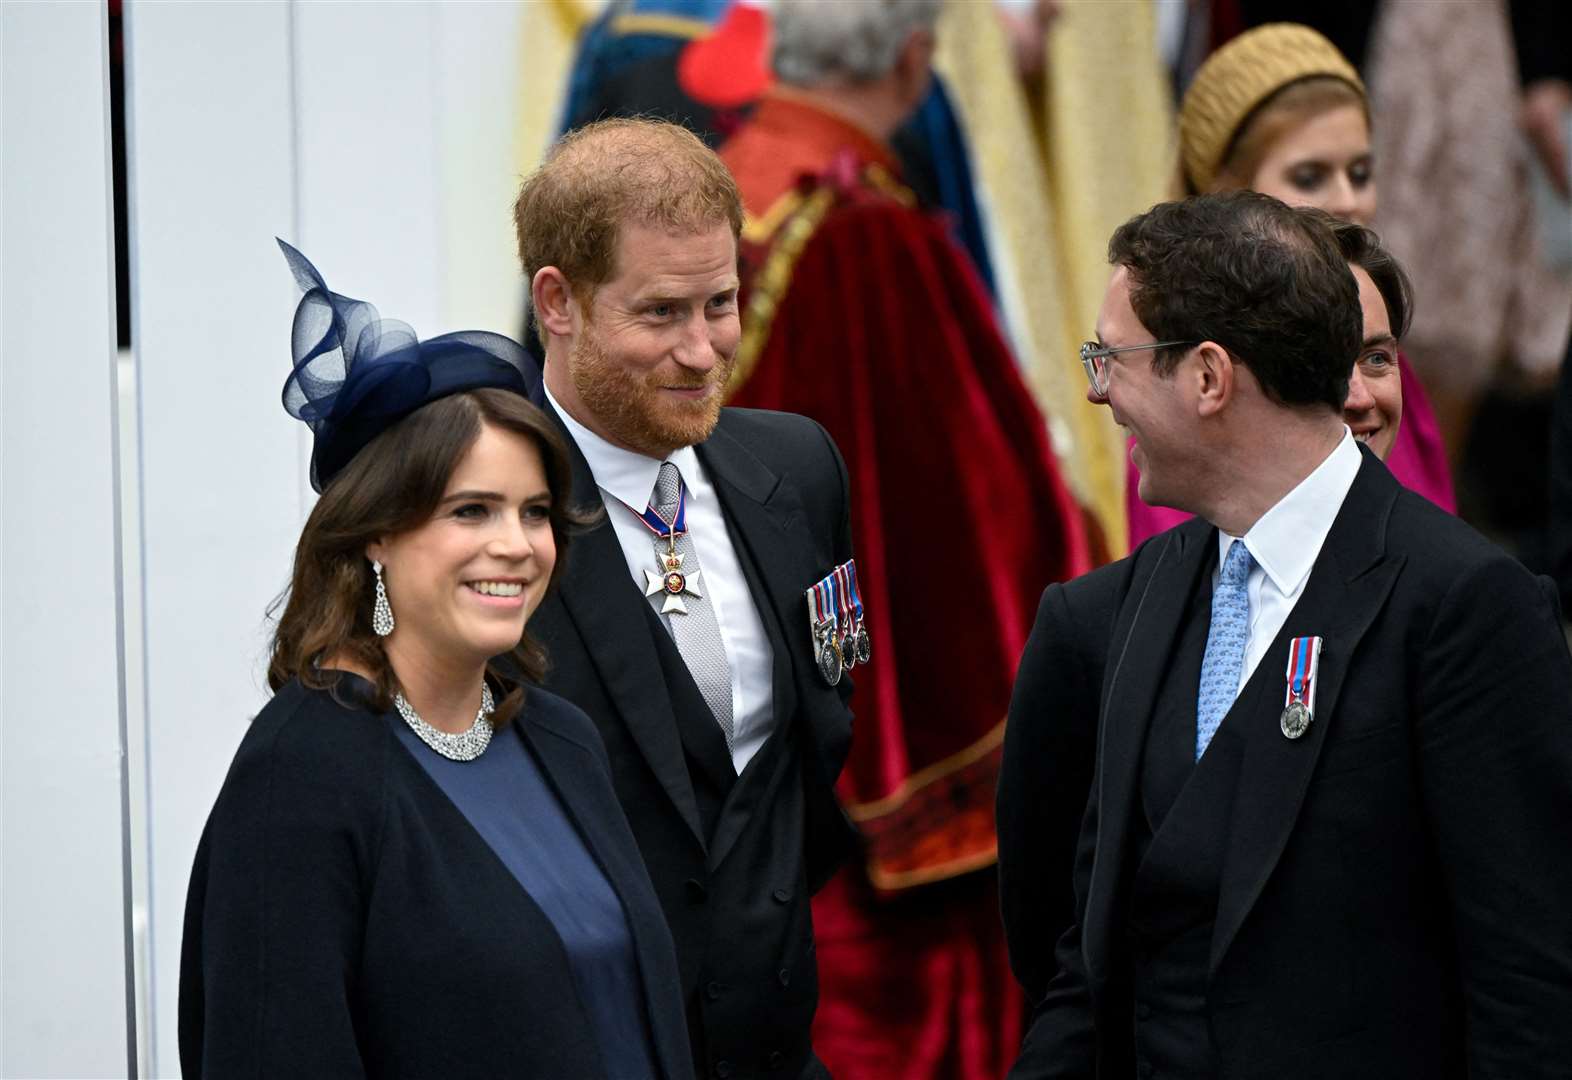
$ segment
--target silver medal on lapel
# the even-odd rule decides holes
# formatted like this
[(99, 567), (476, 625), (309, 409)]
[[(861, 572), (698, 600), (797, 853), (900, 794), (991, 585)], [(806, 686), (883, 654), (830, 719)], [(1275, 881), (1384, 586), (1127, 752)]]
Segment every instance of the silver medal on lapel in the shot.
[(830, 622), (822, 623), (815, 640), (818, 667), (821, 675), (829, 686), (835, 686), (840, 682), (844, 668), (843, 662), (839, 649), (835, 646), (834, 624)]
[(839, 637), (835, 606), (832, 600), (829, 583), (827, 578), (816, 583), (805, 592), (807, 602), (810, 633), (813, 645), (815, 662), (821, 676), (829, 686), (836, 686), (842, 677), (844, 665), (838, 642)]
[(867, 628), (864, 608), (857, 579), (856, 564), (854, 558), (836, 569), (849, 601), (851, 611), (848, 641), (858, 663), (867, 664), (871, 658), (871, 639)]
[(866, 663), (871, 655), (869, 635), (865, 624), (864, 611), (856, 580), (855, 560), (849, 560), (836, 568), (805, 592), (816, 664), (822, 677), (831, 686), (837, 685), (843, 674), (860, 663)]
[(1280, 718), (1280, 728), (1284, 736), (1290, 739), (1298, 739), (1308, 730), (1311, 720), (1311, 713), (1307, 706), (1299, 701), (1292, 701), (1284, 709)]
[(1318, 665), (1323, 639), (1317, 636), (1295, 637), (1290, 643), (1286, 677), (1287, 684), (1284, 708), (1280, 717), (1280, 731), (1289, 740), (1299, 740), (1309, 729), (1314, 718), (1314, 694), (1317, 683)]

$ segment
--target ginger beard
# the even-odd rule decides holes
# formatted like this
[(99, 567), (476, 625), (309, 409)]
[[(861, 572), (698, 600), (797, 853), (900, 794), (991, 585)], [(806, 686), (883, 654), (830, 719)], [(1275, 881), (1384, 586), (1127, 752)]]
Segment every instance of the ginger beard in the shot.
[[(581, 401), (618, 443), (650, 457), (663, 458), (679, 448), (705, 441), (716, 427), (726, 387), (735, 365), (735, 353), (717, 356), (715, 364), (706, 372), (697, 372), (666, 361), (648, 370), (637, 370), (619, 361), (601, 345), (591, 320), (587, 320), (569, 355), (569, 376)], [(711, 386), (711, 392), (699, 400), (688, 400), (666, 392), (670, 389), (697, 389)]]

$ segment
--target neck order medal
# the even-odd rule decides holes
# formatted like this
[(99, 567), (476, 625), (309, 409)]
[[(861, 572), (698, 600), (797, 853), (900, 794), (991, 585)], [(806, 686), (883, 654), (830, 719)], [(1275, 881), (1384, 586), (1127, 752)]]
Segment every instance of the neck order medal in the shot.
[(700, 586), (701, 571), (684, 572), (682, 566), (685, 556), (675, 550), (675, 532), (672, 532), (664, 545), (658, 540), (655, 545), (656, 555), (661, 572), (644, 571), (646, 578), (646, 597), (664, 593), (665, 597), (661, 610), (662, 614), (670, 613), (683, 614), (689, 613), (682, 597), (704, 598)]
[(689, 614), (682, 597), (704, 598), (699, 584), (702, 571), (696, 569), (690, 572), (683, 570), (684, 555), (676, 551), (676, 538), (685, 533), (686, 484), (679, 488), (676, 512), (669, 524), (650, 505), (638, 516), (656, 537), (654, 545), (659, 573), (645, 569), (645, 596), (664, 594), (661, 614)]

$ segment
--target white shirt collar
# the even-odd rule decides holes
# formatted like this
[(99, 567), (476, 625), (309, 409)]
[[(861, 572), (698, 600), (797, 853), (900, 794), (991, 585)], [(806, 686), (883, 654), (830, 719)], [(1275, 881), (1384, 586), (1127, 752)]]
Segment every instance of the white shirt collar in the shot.
[[(1284, 596), (1294, 595), (1311, 571), (1333, 523), (1361, 465), (1361, 451), (1346, 425), (1342, 440), (1319, 466), (1256, 521), (1242, 539), (1253, 558)], [(1219, 529), (1219, 566), (1235, 538)]]
[(545, 397), (584, 456), (600, 489), (640, 513), (648, 506), (663, 461), (671, 461), (681, 471), (692, 498), (692, 482), (698, 471), (697, 456), (691, 446), (680, 448), (663, 459), (657, 459), (619, 447), (587, 428), (563, 408), (547, 387)]

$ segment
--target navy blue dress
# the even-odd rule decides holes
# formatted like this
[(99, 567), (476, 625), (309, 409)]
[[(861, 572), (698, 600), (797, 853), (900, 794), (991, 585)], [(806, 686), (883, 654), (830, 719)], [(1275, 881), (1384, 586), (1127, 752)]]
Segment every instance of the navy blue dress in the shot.
[(402, 741), (553, 924), (563, 944), (580, 998), (595, 1026), (608, 1077), (635, 1079), (657, 1075), (651, 1054), (649, 1025), (631, 936), (623, 906), (514, 726), (499, 732), (482, 755), (468, 762), (453, 761), (434, 752), (395, 714), (390, 717)]

